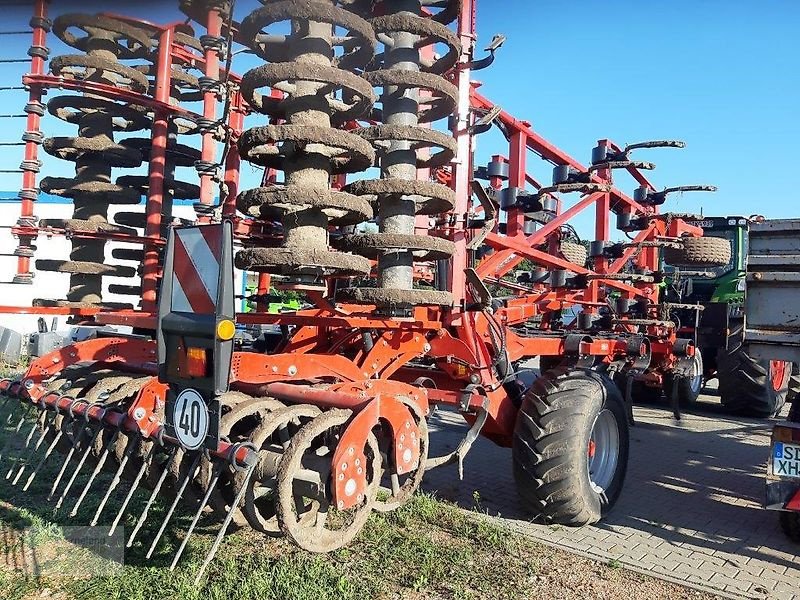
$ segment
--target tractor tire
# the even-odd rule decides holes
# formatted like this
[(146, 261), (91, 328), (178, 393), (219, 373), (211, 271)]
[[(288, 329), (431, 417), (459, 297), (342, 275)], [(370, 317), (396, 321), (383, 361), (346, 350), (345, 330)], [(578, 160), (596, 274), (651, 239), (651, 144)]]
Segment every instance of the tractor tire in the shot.
[[(695, 350), (694, 362), (691, 373), (686, 377), (677, 378), (677, 390), (679, 403), (682, 408), (691, 408), (695, 405), (703, 387), (703, 378), (704, 368), (702, 355), (700, 349)], [(670, 372), (664, 376), (664, 391), (667, 401), (671, 401), (674, 386), (675, 386), (676, 379)]]
[(740, 326), (731, 333), (728, 350), (720, 349), (717, 355), (719, 389), (722, 405), (732, 413), (759, 418), (770, 418), (779, 412), (786, 401), (791, 373), (791, 368), (787, 368), (787, 364), (779, 361), (757, 360), (751, 357), (743, 346), (743, 328)]
[(673, 248), (663, 248), (663, 254), (664, 262), (675, 267), (683, 267), (696, 268), (725, 266), (731, 261), (732, 255), (731, 243), (724, 238), (706, 237), (683, 237), (683, 248), (679, 249)]
[(568, 260), (570, 262), (584, 267), (588, 258), (588, 250), (584, 245), (571, 242), (560, 242), (560, 252), (564, 259)]
[(548, 522), (571, 526), (581, 526), (597, 522), (612, 508), (622, 489), (627, 467), (629, 451), (629, 434), (626, 410), (622, 396), (614, 383), (605, 375), (592, 371), (561, 368), (541, 376), (526, 394), (517, 418), (512, 447), (514, 476), (519, 494), (529, 508)]

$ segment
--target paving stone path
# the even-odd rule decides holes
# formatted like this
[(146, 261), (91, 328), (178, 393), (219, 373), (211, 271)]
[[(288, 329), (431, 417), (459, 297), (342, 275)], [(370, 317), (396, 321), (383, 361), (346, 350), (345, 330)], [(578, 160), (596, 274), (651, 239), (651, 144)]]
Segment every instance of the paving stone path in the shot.
[[(625, 487), (618, 502), (605, 521), (595, 526), (575, 529), (532, 523), (517, 497), (511, 469), (511, 451), (480, 438), (465, 461), (463, 481), (459, 481), (456, 467), (444, 467), (426, 474), (425, 488), (471, 509), (478, 501), (481, 510), (502, 519), (505, 524), (542, 542), (605, 561), (616, 561), (623, 566), (727, 596), (754, 598), (800, 598), (800, 547), (787, 539), (780, 530), (775, 513), (761, 510), (764, 488), (764, 466), (767, 459), (771, 422), (729, 417), (720, 412), (718, 398), (704, 394), (695, 414), (685, 414), (678, 423), (666, 408), (650, 407), (636, 409), (637, 426), (631, 430), (631, 457)], [(432, 440), (431, 455), (439, 455), (455, 448), (466, 428), (458, 415), (440, 411), (431, 418)]]

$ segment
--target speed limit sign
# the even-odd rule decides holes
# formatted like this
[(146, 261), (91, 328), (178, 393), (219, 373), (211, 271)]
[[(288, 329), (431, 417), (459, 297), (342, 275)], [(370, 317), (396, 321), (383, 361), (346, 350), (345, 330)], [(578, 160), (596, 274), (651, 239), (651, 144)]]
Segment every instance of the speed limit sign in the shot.
[(205, 400), (200, 393), (192, 389), (186, 389), (179, 394), (173, 406), (172, 422), (176, 438), (187, 450), (195, 450), (201, 447), (208, 433), (209, 425), (209, 416)]

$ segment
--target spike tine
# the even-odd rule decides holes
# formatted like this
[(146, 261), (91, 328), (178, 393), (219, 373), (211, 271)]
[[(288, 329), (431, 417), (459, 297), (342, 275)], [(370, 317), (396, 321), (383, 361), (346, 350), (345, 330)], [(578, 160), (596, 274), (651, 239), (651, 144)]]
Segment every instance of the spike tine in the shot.
[(96, 526), (104, 508), (110, 498), (112, 493), (120, 483), (122, 474), (132, 454), (140, 445), (141, 438), (137, 436), (135, 440), (131, 441), (129, 440), (122, 458), (109, 487), (100, 503), (92, 520), (89, 526)]
[(72, 517), (76, 516), (79, 509), (86, 497), (94, 482), (101, 471), (108, 457), (111, 447), (116, 441), (120, 433), (120, 429), (117, 429), (107, 443), (103, 447), (97, 463), (77, 501), (70, 513), (69, 516)]
[(47, 460), (63, 436), (63, 430), (60, 429), (47, 449), (42, 458), (28, 477), (23, 487), (23, 491), (27, 491), (41, 468)]
[(42, 430), (35, 444), (34, 452), (37, 452), (47, 435), (52, 428), (55, 421), (56, 413), (52, 413), (48, 411), (46, 415)]
[(138, 472), (131, 485), (129, 490), (112, 523), (108, 536), (111, 537), (115, 531), (128, 505), (139, 485), (146, 471), (152, 462), (152, 458), (156, 447), (156, 443), (152, 443), (146, 455)]
[(85, 435), (87, 429), (84, 425), (76, 436), (74, 436), (70, 449), (67, 454), (61, 468), (56, 477), (46, 500), (51, 501), (58, 487), (77, 448)]
[(199, 467), (199, 461), (202, 453), (198, 452), (192, 464), (181, 481), (181, 483), (174, 499), (167, 513), (157, 534), (154, 538), (150, 547), (146, 555), (147, 560), (151, 557), (167, 526), (190, 480), (194, 478)]
[(244, 479), (244, 483), (240, 488), (224, 519), (220, 529), (205, 559), (197, 573), (194, 582), (198, 586), (206, 570), (217, 552), (223, 538), (232, 519), (234, 510), (239, 506), (257, 465), (257, 463), (253, 463), (249, 468)]
[(147, 503), (134, 528), (126, 545), (127, 549), (131, 547), (134, 541), (136, 536), (144, 524), (147, 518), (150, 509), (161, 489), (172, 466), (177, 455), (178, 448), (174, 447), (171, 452), (168, 460), (162, 471), (156, 484), (152, 491)]
[(36, 431), (40, 425), (40, 421), (47, 416), (43, 413), (36, 419), (25, 439), (23, 447), (20, 451), (20, 455), (14, 458), (12, 463), (8, 471), (5, 476), (6, 481), (7, 480), (11, 479), (12, 475), (17, 467), (23, 459), (26, 454), (25, 450), (29, 449), (30, 443), (33, 438)]
[(12, 481), (12, 486), (16, 486), (24, 472), (30, 464), (30, 462), (33, 457), (38, 451), (52, 427), (54, 420), (50, 419), (48, 424), (43, 428), (34, 446), (30, 448), (27, 454), (20, 459), (20, 465), (17, 473)]
[(62, 505), (68, 493), (75, 482), (87, 459), (92, 450), (95, 441), (98, 436), (103, 430), (103, 426), (99, 426), (94, 432), (88, 444), (68, 482), (61, 494), (56, 504), (55, 509), (58, 510)]
[(218, 462), (214, 468), (211, 480), (204, 496), (198, 508), (179, 548), (174, 557), (169, 570), (173, 572), (177, 564), (184, 551), (193, 532), (219, 480), (222, 472), (223, 467)]

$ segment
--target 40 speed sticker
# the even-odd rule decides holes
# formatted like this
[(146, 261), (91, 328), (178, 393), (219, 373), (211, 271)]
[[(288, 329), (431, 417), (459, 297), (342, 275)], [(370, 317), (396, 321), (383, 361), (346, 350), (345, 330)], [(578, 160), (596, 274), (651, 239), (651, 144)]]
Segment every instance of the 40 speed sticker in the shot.
[(174, 404), (173, 413), (173, 425), (176, 437), (181, 444), (188, 450), (195, 450), (201, 447), (208, 433), (209, 425), (209, 417), (206, 403), (201, 394), (194, 389), (186, 389), (179, 394)]

